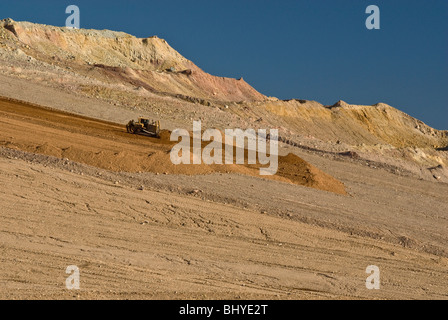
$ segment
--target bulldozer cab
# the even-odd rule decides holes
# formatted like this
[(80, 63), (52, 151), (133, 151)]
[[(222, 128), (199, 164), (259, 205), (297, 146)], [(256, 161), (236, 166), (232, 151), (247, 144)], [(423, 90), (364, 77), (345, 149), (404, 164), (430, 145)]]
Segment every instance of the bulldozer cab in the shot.
[(147, 126), (149, 124), (150, 120), (148, 118), (144, 118), (140, 117), (138, 120), (138, 122), (144, 125), (145, 126)]

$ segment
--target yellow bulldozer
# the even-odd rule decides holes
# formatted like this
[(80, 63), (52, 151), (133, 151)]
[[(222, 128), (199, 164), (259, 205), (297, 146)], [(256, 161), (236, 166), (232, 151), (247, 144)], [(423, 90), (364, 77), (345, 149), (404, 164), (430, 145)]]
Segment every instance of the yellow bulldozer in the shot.
[(130, 120), (126, 126), (127, 132), (130, 133), (134, 134), (145, 133), (151, 135), (151, 136), (160, 137), (160, 122), (159, 120), (155, 121), (144, 117), (139, 117), (137, 121), (131, 120)]

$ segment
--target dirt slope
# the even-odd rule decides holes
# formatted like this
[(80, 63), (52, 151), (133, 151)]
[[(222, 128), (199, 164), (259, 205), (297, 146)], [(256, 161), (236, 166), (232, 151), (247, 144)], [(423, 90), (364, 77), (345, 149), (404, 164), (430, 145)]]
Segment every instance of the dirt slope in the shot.
[[(202, 199), (191, 195), (181, 195), (159, 189), (138, 190), (131, 184), (116, 184), (97, 175), (81, 175), (50, 165), (0, 157), (0, 184), (9, 186), (1, 189), (0, 206), (0, 299), (267, 299), (447, 299), (447, 258), (417, 251), (405, 246), (325, 228), (294, 220), (295, 216), (304, 212), (310, 217), (320, 213), (341, 214), (328, 207), (347, 198), (309, 188), (296, 187), (299, 195), (314, 194), (319, 200), (319, 206), (300, 206), (292, 212), (292, 218), (281, 217)], [(73, 264), (80, 268), (81, 291), (73, 292), (65, 289), (66, 267)], [(381, 272), (381, 290), (367, 290), (365, 268), (370, 264), (379, 265)], [(354, 213), (349, 219), (359, 222), (361, 228), (367, 227)], [(210, 178), (219, 187), (220, 179)], [(276, 187), (271, 185), (271, 191), (277, 192)], [(366, 212), (361, 205), (358, 212)], [(446, 224), (440, 215), (439, 222)], [(155, 178), (146, 177), (151, 183)]]
[[(0, 98), (0, 145), (10, 148), (17, 148), (22, 150), (60, 157), (114, 171), (136, 172), (143, 171), (167, 174), (207, 174), (215, 172), (236, 173), (259, 176), (259, 165), (205, 165), (189, 165), (185, 164), (173, 165), (170, 159), (170, 150), (175, 143), (169, 141), (170, 132), (164, 132), (162, 139), (133, 135), (126, 133), (125, 126), (73, 115), (28, 104), (21, 102)], [(279, 169), (276, 175), (267, 178), (316, 188), (341, 194), (346, 194), (343, 184), (293, 154), (286, 156), (279, 156)]]

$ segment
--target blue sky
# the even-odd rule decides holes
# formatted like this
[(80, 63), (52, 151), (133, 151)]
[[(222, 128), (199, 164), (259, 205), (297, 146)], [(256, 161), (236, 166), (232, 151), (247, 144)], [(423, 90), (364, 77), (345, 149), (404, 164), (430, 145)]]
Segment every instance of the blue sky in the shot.
[[(379, 102), (387, 103), (413, 116), (438, 129), (448, 129), (448, 1), (444, 0), (368, 0), (308, 0), (298, 1), (231, 0), (99, 1), (31, 1), (15, 0), (0, 2), (0, 19), (10, 17), (15, 19), (60, 26), (65, 25), (65, 7), (70, 4), (78, 5), (81, 12), (81, 27), (124, 31), (139, 37), (156, 35), (167, 40), (170, 45), (207, 72), (219, 76), (242, 77), (262, 93), (284, 99), (294, 98), (314, 100), (330, 105), (341, 99), (354, 104), (373, 104)], [(381, 30), (369, 30), (365, 27), (366, 7), (371, 4), (379, 6), (381, 14)]]

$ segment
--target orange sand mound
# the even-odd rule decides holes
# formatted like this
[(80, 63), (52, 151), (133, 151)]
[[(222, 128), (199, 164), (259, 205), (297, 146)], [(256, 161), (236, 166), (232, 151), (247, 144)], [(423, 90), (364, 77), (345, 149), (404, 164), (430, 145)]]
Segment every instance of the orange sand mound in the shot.
[(279, 157), (279, 168), (277, 174), (272, 176), (259, 176), (260, 165), (238, 165), (234, 164), (226, 165), (187, 164), (173, 165), (170, 159), (170, 151), (174, 142), (169, 141), (170, 132), (166, 130), (162, 131), (160, 139), (143, 136), (128, 134), (124, 126), (107, 122), (53, 110), (17, 101), (0, 98), (0, 146), (64, 158), (113, 171), (134, 172), (152, 172), (156, 173), (193, 175), (208, 174), (216, 172), (225, 173), (236, 173), (254, 176), (302, 185), (346, 195), (344, 185), (339, 181), (296, 156), (292, 154)]

